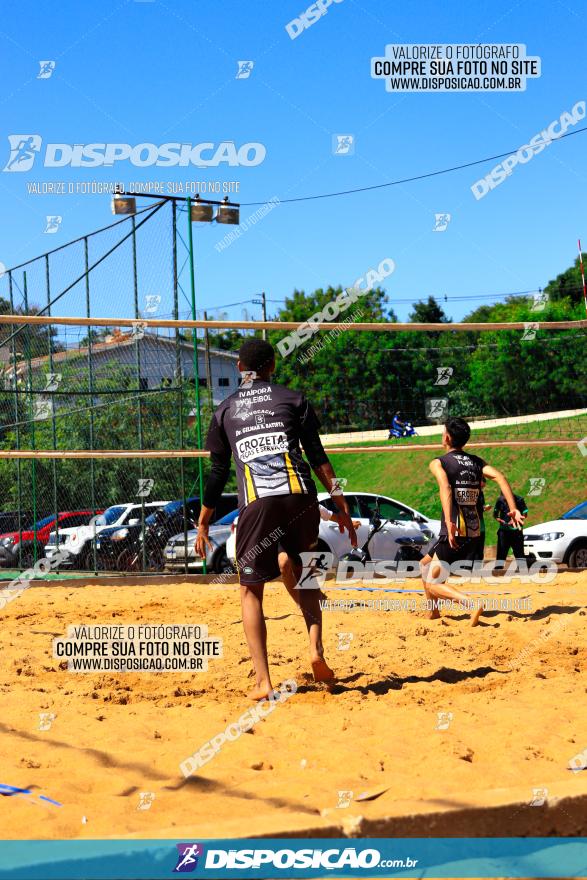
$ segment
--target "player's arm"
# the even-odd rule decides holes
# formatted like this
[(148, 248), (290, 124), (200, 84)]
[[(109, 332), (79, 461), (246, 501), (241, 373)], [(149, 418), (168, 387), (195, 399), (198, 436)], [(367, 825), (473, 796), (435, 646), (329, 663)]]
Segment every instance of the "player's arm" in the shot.
[(353, 547), (357, 547), (357, 537), (354, 523), (351, 518), (348, 504), (341, 491), (332, 466), (325, 454), (326, 461), (320, 464), (314, 464), (308, 455), (309, 460), (313, 470), (319, 480), (331, 496), (338, 509), (337, 513), (333, 514), (331, 518), (337, 522), (341, 533), (345, 530), (348, 531), (350, 541)]
[[(319, 504), (319, 511), (321, 519), (328, 521), (333, 521), (340, 525), (339, 513), (335, 512), (332, 512), (322, 504)], [(355, 531), (359, 528), (361, 524), (359, 520), (352, 520)]]
[(513, 493), (510, 485), (504, 474), (496, 468), (486, 463), (483, 468), (483, 474), (488, 479), (494, 480), (499, 486), (508, 506), (507, 516), (511, 524), (519, 528), (521, 528), (525, 518), (523, 514), (517, 509)]
[(300, 441), (312, 469), (320, 482), (330, 494), (338, 509), (337, 520), (340, 532), (347, 530), (352, 546), (357, 547), (357, 538), (347, 502), (339, 487), (334, 470), (324, 450), (319, 434), (319, 422), (313, 408), (304, 398), (301, 403), (300, 416)]
[(198, 530), (195, 545), (196, 552), (201, 558), (205, 558), (207, 549), (213, 550), (213, 546), (209, 539), (209, 526), (217, 504), (221, 497), (230, 473), (231, 451), (225, 432), (214, 414), (209, 429), (206, 442), (206, 447), (210, 452), (211, 468), (204, 489), (200, 513), (198, 521)]
[(446, 522), (448, 540), (451, 547), (457, 548), (456, 535), (456, 524), (452, 522), (452, 494), (449, 481), (445, 471), (439, 459), (434, 459), (428, 467), (438, 482), (444, 521)]
[[(331, 513), (330, 519), (335, 522), (341, 527), (341, 513)], [(355, 530), (356, 531), (360, 528), (361, 524), (360, 520), (352, 519), (352, 523)]]

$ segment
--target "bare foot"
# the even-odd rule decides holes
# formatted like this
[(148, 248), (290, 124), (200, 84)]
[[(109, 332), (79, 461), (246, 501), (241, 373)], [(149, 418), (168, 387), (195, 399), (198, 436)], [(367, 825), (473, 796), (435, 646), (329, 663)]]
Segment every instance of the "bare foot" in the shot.
[(425, 619), (432, 620), (440, 619), (441, 617), (440, 613), (439, 613), (438, 609), (434, 609), (425, 613)]
[(471, 626), (477, 626), (479, 623), (481, 615), (485, 609), (482, 602), (480, 602), (477, 608), (473, 612), (471, 616)]
[(267, 699), (269, 695), (273, 693), (273, 688), (270, 682), (263, 682), (258, 685), (252, 690), (247, 695), (249, 699), (256, 701)]
[(335, 675), (332, 669), (331, 669), (323, 658), (318, 657), (311, 662), (314, 680), (316, 682), (330, 682), (335, 679)]

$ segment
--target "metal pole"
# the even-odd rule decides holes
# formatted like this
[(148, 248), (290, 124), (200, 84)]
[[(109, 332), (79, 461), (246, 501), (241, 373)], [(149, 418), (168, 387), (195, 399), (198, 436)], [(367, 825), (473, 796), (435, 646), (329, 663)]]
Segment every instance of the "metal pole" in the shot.
[[(180, 332), (178, 327), (175, 327), (176, 379), (179, 396), (178, 417), (178, 440), (180, 449), (184, 449), (184, 418), (183, 377)], [(175, 200), (172, 205), (173, 294), (173, 312), (175, 320), (179, 320), (178, 283), (177, 246), (177, 205)], [(180, 487), (183, 506), (184, 534), (184, 573), (188, 573), (188, 540), (187, 503), (185, 485), (185, 478), (184, 459), (180, 456)]]
[[(20, 410), (17, 377), (17, 360), (16, 339), (14, 333), (11, 338), (11, 348), (12, 364), (14, 380), (14, 401), (16, 445), (18, 450), (21, 450), (20, 435)], [(22, 567), (22, 521), (21, 516), (22, 504), (21, 462), (18, 458), (17, 465), (17, 492), (18, 514), (18, 524), (19, 542), (18, 559), (19, 567)], [(11, 271), (8, 272), (9, 286), (10, 307), (13, 314), (14, 312), (13, 281)]]
[[(92, 328), (88, 327), (88, 389), (90, 393), (89, 420), (89, 437), (90, 449), (94, 451), (94, 398), (93, 393), (94, 389), (93, 372), (93, 351)], [(84, 236), (84, 245), (85, 283), (86, 305), (86, 314), (89, 319), (91, 313), (91, 306), (89, 276), (89, 252), (88, 237)], [(90, 458), (90, 478), (91, 506), (94, 518), (96, 514), (95, 475), (95, 460)], [(93, 526), (92, 551), (92, 563), (94, 574), (97, 572), (96, 526), (94, 521)]]
[(584, 301), (585, 308), (587, 313), (587, 289), (585, 279), (584, 269), (583, 265), (582, 252), (581, 242), (579, 238), (578, 242), (579, 258), (582, 282)]
[[(59, 507), (58, 500), (56, 460), (52, 460), (52, 467), (53, 497), (53, 507), (56, 519), (55, 523), (56, 539), (57, 548), (59, 544), (59, 523), (58, 519)], [(47, 315), (51, 316), (50, 264), (49, 266), (49, 255), (45, 254), (45, 261), (46, 288), (47, 296)], [(52, 391), (51, 401), (52, 439), (53, 448), (57, 450), (56, 420), (55, 413), (55, 395)], [(49, 368), (51, 374), (53, 374), (53, 350), (51, 330), (50, 324), (48, 328)], [(53, 376), (51, 376), (51, 387), (53, 384)]]
[[(265, 292), (261, 292), (261, 299), (253, 299), (252, 303), (256, 304), (260, 304), (262, 307), (263, 321), (265, 322), (267, 321), (266, 298)], [(267, 332), (266, 328), (263, 328), (262, 333), (262, 339), (266, 341), (267, 337)]]
[[(193, 329), (193, 351), (196, 409), (197, 445), (198, 450), (202, 448), (202, 435), (200, 401), (199, 376), (197, 339), (197, 328)], [(192, 320), (196, 320), (195, 278), (194, 265), (193, 236), (191, 214), (191, 199), (188, 195), (187, 200), (188, 238), (191, 299)], [(198, 457), (199, 499), (201, 506), (203, 502), (203, 466), (202, 459)], [(203, 563), (203, 574), (207, 572), (206, 560), (204, 558)]]
[[(209, 404), (211, 412), (214, 409), (213, 394), (212, 373), (211, 366), (210, 350), (209, 333), (207, 326), (204, 331), (205, 355), (206, 381), (207, 381)], [(204, 320), (207, 320), (207, 312), (204, 310)]]
[[(141, 387), (141, 363), (140, 340), (138, 333), (135, 340), (135, 348), (136, 366), (138, 390), (138, 401), (137, 422), (139, 449), (143, 450), (142, 416), (141, 405), (142, 388)], [(132, 253), (133, 269), (134, 303), (135, 319), (139, 318), (138, 276), (137, 267), (136, 226), (135, 215), (131, 216), (132, 228)], [(139, 468), (141, 492), (141, 531), (143, 536), (142, 545), (142, 564), (143, 572), (146, 568), (145, 501), (142, 490), (144, 474), (143, 459), (139, 458)]]
[[(267, 320), (266, 297), (265, 291), (261, 293), (262, 302), (262, 307), (263, 321), (266, 322)], [(265, 340), (267, 339), (267, 330), (263, 328), (262, 335), (262, 339)]]
[[(28, 373), (29, 407), (29, 412), (31, 439), (31, 444), (33, 451), (35, 448), (35, 417), (33, 403), (33, 387), (31, 353), (31, 339), (30, 330), (25, 330), (25, 342)], [(33, 561), (37, 562), (37, 517), (36, 474), (36, 461), (34, 455), (31, 460), (32, 491), (33, 521), (34, 542), (33, 547)], [(28, 313), (28, 300), (27, 277), (26, 272), (23, 272), (24, 307), (26, 315)]]

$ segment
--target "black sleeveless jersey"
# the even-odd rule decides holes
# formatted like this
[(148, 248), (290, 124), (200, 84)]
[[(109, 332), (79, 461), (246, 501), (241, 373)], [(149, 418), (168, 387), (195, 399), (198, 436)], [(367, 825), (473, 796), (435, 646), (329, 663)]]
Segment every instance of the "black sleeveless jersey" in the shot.
[[(463, 538), (479, 537), (482, 533), (483, 513), (483, 494), (481, 488), (482, 470), (486, 462), (478, 456), (461, 451), (451, 451), (438, 459), (447, 475), (451, 490), (451, 520), (457, 527), (457, 536)], [(443, 516), (440, 536), (447, 536), (447, 525)]]
[(302, 393), (266, 380), (256, 379), (241, 386), (218, 407), (213, 416), (207, 438), (206, 450), (229, 457), (231, 452), (235, 462), (239, 499), (239, 509), (258, 499), (279, 495), (302, 494), (316, 495), (316, 488), (311, 476), (310, 467), (302, 455), (300, 444), (307, 450), (307, 440), (318, 435), (319, 422), (313, 409)]

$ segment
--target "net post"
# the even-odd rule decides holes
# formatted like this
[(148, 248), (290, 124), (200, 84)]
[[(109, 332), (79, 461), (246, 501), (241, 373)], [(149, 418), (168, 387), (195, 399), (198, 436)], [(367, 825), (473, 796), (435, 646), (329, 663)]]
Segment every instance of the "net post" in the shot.
[[(179, 327), (175, 327), (175, 370), (177, 386), (177, 391), (179, 403), (178, 410), (178, 444), (180, 449), (184, 449), (184, 430), (183, 421), (184, 417), (183, 372), (182, 368)], [(174, 320), (179, 320), (177, 245), (177, 202), (173, 200), (171, 204), (172, 218), (172, 249), (173, 271), (173, 312)], [(184, 538), (184, 573), (188, 574), (188, 558), (187, 537), (188, 531), (184, 460), (181, 456), (179, 463), (180, 473), (180, 487), (183, 506)]]
[[(136, 374), (138, 390), (137, 401), (137, 425), (139, 449), (143, 451), (143, 441), (141, 399), (142, 395), (141, 380), (141, 368), (140, 335), (136, 333), (135, 342), (135, 352)], [(134, 214), (131, 218), (132, 230), (132, 238), (133, 291), (134, 301), (134, 316), (137, 321), (139, 317), (138, 278), (136, 232), (136, 220)], [(141, 491), (141, 528), (144, 535), (145, 528), (145, 499)], [(146, 569), (146, 541), (143, 540), (141, 546), (143, 569)], [(143, 458), (139, 462), (139, 471), (142, 487), (144, 476)]]
[[(193, 235), (191, 213), (191, 199), (188, 195), (187, 200), (187, 211), (188, 233), (190, 280), (192, 320), (196, 320), (195, 278), (194, 267)], [(197, 441), (198, 449), (202, 449), (202, 436), (200, 402), (199, 375), (197, 338), (197, 329), (193, 328), (193, 347), (196, 413)], [(201, 508), (203, 502), (203, 466), (202, 459), (198, 457), (199, 499)], [(206, 559), (204, 557), (203, 562), (203, 574), (207, 573)]]
[[(93, 374), (93, 351), (92, 328), (88, 326), (88, 388), (90, 392), (89, 423), (89, 431), (90, 449), (94, 451), (94, 400), (93, 393), (94, 389)], [(89, 249), (88, 236), (84, 236), (84, 256), (86, 311), (86, 315), (89, 319), (91, 315), (91, 304), (89, 274)], [(95, 478), (95, 465), (93, 457), (90, 461), (90, 479), (91, 505), (94, 518), (96, 513)], [(92, 551), (92, 558), (93, 572), (97, 573), (96, 527), (94, 521), (93, 526)]]
[[(59, 547), (59, 522), (58, 515), (59, 511), (57, 481), (57, 462), (53, 458), (52, 463), (53, 505), (55, 517), (56, 546)], [(45, 253), (45, 273), (47, 304), (46, 308), (48, 317), (51, 317), (51, 295), (49, 254)], [(54, 392), (51, 392), (51, 406), (52, 440), (53, 448), (57, 450), (56, 418), (55, 413), (55, 397)], [(53, 354), (52, 331), (50, 324), (48, 327), (48, 347), (49, 369), (50, 373), (53, 374)], [(53, 378), (50, 383), (53, 384)]]
[[(20, 410), (17, 377), (17, 364), (16, 337), (15, 333), (11, 333), (10, 338), (14, 388), (14, 397), (15, 431), (17, 448), (20, 452), (21, 447), (20, 424)], [(23, 525), (21, 516), (22, 506), (22, 483), (21, 462), (19, 458), (17, 461), (17, 485), (18, 519), (19, 549), (18, 554), (19, 567), (22, 565), (22, 531)], [(9, 296), (11, 312), (14, 313), (14, 301), (12, 269), (8, 271), (9, 292)]]
[[(31, 334), (25, 330), (25, 346), (27, 365), (28, 380), (29, 402), (28, 411), (29, 409), (31, 441), (32, 449), (35, 450), (35, 418), (33, 400), (33, 385), (32, 370), (31, 347)], [(36, 460), (34, 455), (31, 460), (32, 494), (33, 516), (33, 531), (34, 535), (33, 544), (33, 562), (37, 562), (37, 508), (36, 485)], [(23, 273), (23, 290), (25, 314), (28, 314), (28, 298), (27, 275), (25, 270)]]

